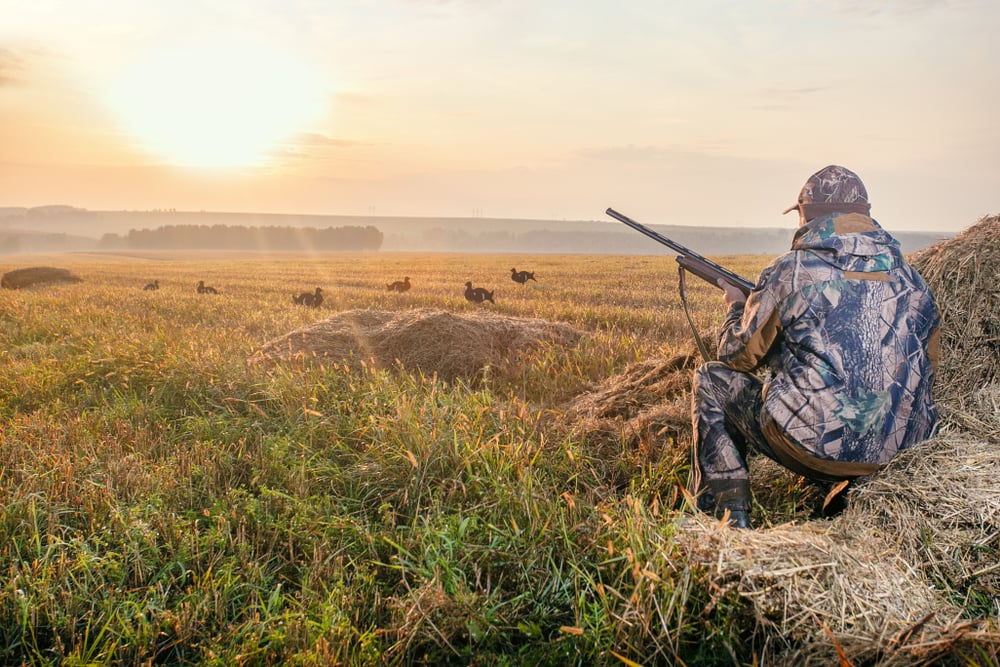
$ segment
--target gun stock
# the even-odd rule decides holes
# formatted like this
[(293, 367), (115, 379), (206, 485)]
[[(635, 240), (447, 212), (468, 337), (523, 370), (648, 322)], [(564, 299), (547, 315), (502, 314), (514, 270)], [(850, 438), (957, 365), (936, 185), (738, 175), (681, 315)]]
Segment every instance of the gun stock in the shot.
[(739, 289), (744, 295), (748, 295), (755, 285), (724, 267), (634, 220), (618, 212), (612, 208), (607, 208), (606, 214), (673, 250), (677, 255), (676, 260), (681, 267), (714, 286), (719, 287), (718, 282), (720, 278), (730, 283)]

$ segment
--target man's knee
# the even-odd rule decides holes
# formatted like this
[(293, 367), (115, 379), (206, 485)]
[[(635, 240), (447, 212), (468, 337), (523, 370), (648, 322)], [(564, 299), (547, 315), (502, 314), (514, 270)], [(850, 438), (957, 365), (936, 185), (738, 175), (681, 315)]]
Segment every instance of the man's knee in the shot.
[(725, 385), (727, 377), (731, 375), (734, 371), (724, 364), (717, 361), (709, 361), (695, 369), (692, 384), (693, 391), (697, 392), (705, 390), (710, 386), (715, 386), (720, 384)]
[(708, 361), (695, 369), (695, 373), (696, 377), (701, 376), (716, 376), (723, 373), (730, 372), (728, 373), (734, 372), (730, 367), (723, 363), (718, 361)]

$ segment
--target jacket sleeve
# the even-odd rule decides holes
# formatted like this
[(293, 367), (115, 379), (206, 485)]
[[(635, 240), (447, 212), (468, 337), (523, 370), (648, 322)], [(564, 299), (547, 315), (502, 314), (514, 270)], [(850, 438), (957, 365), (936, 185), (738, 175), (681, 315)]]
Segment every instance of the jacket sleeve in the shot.
[(763, 273), (744, 304), (736, 303), (731, 306), (721, 331), (717, 353), (719, 360), (738, 372), (749, 372), (758, 367), (783, 331), (779, 309), (782, 282), (780, 268), (776, 266), (768, 269)]

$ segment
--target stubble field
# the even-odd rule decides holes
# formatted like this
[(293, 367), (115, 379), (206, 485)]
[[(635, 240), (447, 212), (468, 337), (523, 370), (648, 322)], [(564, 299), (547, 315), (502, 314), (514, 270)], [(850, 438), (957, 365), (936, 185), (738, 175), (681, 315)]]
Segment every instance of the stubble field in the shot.
[[(688, 441), (665, 433), (654, 457), (592, 444), (564, 424), (567, 405), (635, 364), (690, 355), (695, 347), (678, 298), (676, 265), (671, 257), (423, 255), (391, 254), (302, 256), (216, 255), (178, 257), (154, 253), (133, 256), (69, 255), (7, 261), (4, 270), (33, 264), (69, 268), (82, 282), (0, 293), (0, 661), (11, 664), (650, 664), (751, 664), (771, 639), (745, 599), (714, 584), (702, 565), (686, 563), (671, 541), (681, 522)], [(432, 375), (332, 360), (248, 365), (248, 356), (270, 340), (356, 308), (398, 312), (429, 308), (465, 316), (483, 312), (566, 323), (584, 332), (576, 345), (543, 345), (466, 380), (445, 383)], [(812, 491), (787, 475), (775, 501), (754, 506), (759, 525), (809, 520)], [(725, 316), (720, 292), (689, 277), (692, 316), (705, 335)], [(720, 257), (717, 261), (753, 280), (769, 257)], [(496, 304), (471, 304), (462, 296), (466, 280), (495, 291)], [(320, 286), (326, 299), (318, 310), (294, 305), (291, 296)], [(510, 280), (510, 267), (534, 271), (538, 281), (520, 285)], [(388, 292), (385, 285), (408, 275), (414, 287), (404, 294)], [(220, 294), (197, 294), (200, 279)], [(141, 289), (157, 278), (160, 290)]]

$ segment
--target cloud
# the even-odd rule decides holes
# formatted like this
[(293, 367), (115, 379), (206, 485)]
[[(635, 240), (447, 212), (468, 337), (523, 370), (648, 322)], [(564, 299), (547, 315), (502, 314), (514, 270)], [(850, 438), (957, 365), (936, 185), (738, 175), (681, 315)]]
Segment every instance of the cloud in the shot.
[(0, 48), (0, 86), (19, 84), (22, 80), (18, 77), (17, 73), (23, 70), (23, 63), (20, 57), (10, 49)]
[(280, 145), (267, 152), (268, 156), (275, 159), (292, 160), (311, 160), (328, 158), (332, 156), (324, 153), (323, 149), (330, 149), (339, 150), (372, 145), (371, 143), (352, 140), (334, 138), (320, 133), (300, 133), (289, 138)]
[(763, 89), (756, 98), (762, 100), (757, 103), (746, 104), (744, 108), (768, 111), (784, 111), (794, 108), (802, 99), (824, 94), (836, 90), (836, 86), (829, 85), (827, 86), (807, 86), (782, 88), (772, 87)]
[(632, 162), (651, 162), (675, 159), (680, 155), (689, 153), (680, 149), (651, 146), (639, 146), (631, 144), (623, 146), (615, 146), (586, 149), (580, 152), (581, 156), (591, 159)]
[(965, 0), (886, 0), (880, 3), (873, 3), (868, 0), (836, 0), (828, 6), (841, 13), (866, 19), (886, 16), (890, 18), (904, 16), (912, 16), (934, 12), (936, 10), (953, 10), (971, 4)]
[(367, 145), (365, 142), (333, 138), (319, 133), (302, 133), (290, 139), (289, 143), (294, 145), (307, 147), (314, 146), (344, 148)]

